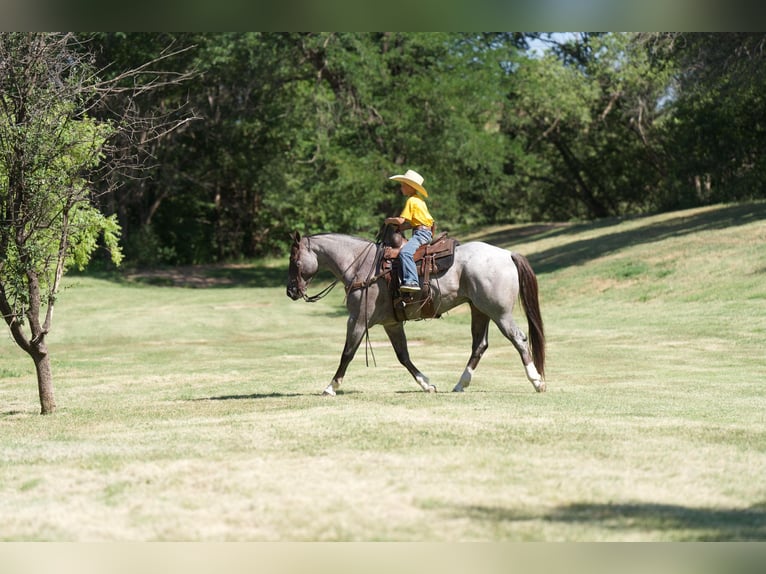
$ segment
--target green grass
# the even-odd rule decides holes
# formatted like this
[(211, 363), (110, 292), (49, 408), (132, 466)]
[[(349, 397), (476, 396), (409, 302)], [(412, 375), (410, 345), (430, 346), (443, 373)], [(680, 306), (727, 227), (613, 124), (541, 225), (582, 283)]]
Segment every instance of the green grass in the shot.
[(341, 291), (314, 305), (290, 301), (284, 294), (285, 261), (139, 275), (123, 278), (68, 277), (50, 336), (58, 413), (40, 417), (32, 365), (5, 334), (0, 340), (0, 540), (236, 540), (567, 541), (766, 540), (766, 244), (766, 203), (702, 209), (598, 224), (544, 227), (512, 226), (485, 230), (475, 236), (527, 255), (538, 273), (548, 340), (548, 393), (535, 395), (511, 346), (492, 327), (489, 349), (466, 393), (449, 394), (468, 359), (470, 314), (464, 306), (440, 319), (407, 324), (412, 358), (442, 392), (424, 395), (396, 360), (381, 328), (372, 329), (368, 368), (361, 348), (336, 399), (319, 396), (337, 366), (345, 329)]

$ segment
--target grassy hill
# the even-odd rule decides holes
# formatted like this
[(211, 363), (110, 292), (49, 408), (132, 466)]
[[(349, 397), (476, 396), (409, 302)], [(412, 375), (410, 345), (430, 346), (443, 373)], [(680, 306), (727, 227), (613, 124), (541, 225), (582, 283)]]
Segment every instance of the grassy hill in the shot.
[[(50, 339), (59, 412), (52, 417), (39, 417), (32, 363), (5, 336), (0, 339), (0, 540), (762, 540), (766, 537), (766, 281), (766, 203), (700, 209), (589, 225), (513, 226), (485, 229), (460, 240), (480, 239), (527, 255), (538, 274), (548, 342), (547, 394), (535, 394), (511, 345), (492, 327), (489, 349), (466, 393), (423, 394), (397, 362), (381, 328), (370, 330), (370, 348), (361, 348), (336, 399), (318, 396), (335, 371), (343, 343), (346, 319), (340, 289), (315, 305), (290, 301), (284, 294), (287, 261), (162, 271), (111, 279), (68, 277)], [(438, 319), (407, 324), (412, 359), (442, 392), (452, 389), (468, 358), (470, 313), (463, 306)]]
[(557, 318), (551, 329), (584, 331), (580, 336), (604, 334), (604, 330), (614, 330), (614, 337), (608, 340), (611, 347), (623, 342), (629, 355), (646, 369), (662, 364), (666, 376), (680, 368), (679, 376), (683, 379), (695, 365), (706, 372), (733, 369), (744, 382), (752, 378), (744, 373), (763, 373), (764, 362), (758, 351), (766, 337), (766, 203), (696, 209), (644, 218), (607, 221), (594, 225), (556, 226), (519, 241), (514, 240), (514, 228), (487, 230), (480, 238), (526, 253), (542, 278), (544, 304)]

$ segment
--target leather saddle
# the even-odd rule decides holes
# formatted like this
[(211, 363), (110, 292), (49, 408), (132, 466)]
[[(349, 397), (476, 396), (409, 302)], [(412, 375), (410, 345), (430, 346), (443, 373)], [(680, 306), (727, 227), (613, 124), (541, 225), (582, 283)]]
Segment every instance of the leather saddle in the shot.
[(437, 277), (445, 272), (454, 264), (455, 247), (460, 244), (456, 239), (448, 237), (447, 232), (442, 232), (429, 243), (421, 246), (415, 251), (414, 258), (418, 271), (422, 288), (421, 292), (413, 294), (408, 293), (404, 294), (399, 291), (401, 272), (398, 257), (401, 248), (407, 241), (403, 239), (398, 245), (385, 245), (381, 262), (381, 271), (387, 278), (389, 286), (392, 291), (392, 299), (397, 320), (403, 321), (413, 317), (404, 311), (407, 306), (416, 303), (418, 311), (416, 318), (437, 318), (441, 315), (434, 308), (433, 296), (430, 283), (432, 277)]

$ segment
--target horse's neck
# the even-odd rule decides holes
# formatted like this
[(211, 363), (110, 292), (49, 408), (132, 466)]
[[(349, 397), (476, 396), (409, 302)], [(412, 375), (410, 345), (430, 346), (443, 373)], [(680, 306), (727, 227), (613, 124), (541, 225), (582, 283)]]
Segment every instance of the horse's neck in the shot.
[(360, 273), (368, 271), (369, 264), (365, 265), (375, 253), (374, 244), (366, 240), (342, 234), (313, 235), (310, 240), (312, 250), (316, 254), (319, 265), (325, 267), (337, 278), (351, 281), (358, 277)]

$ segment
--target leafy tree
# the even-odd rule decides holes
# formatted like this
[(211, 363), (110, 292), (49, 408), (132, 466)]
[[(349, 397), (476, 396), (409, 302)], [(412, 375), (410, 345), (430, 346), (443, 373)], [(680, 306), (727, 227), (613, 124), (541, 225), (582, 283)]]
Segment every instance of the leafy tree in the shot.
[[(178, 190), (185, 192), (172, 207), (182, 224), (179, 228), (193, 228), (197, 215), (188, 216), (190, 208), (199, 204), (201, 200), (187, 191), (193, 182), (186, 165), (193, 165), (182, 137), (195, 126), (190, 86), (196, 81), (194, 60), (196, 35), (160, 33), (82, 33), (77, 36), (103, 81), (113, 87), (101, 106), (94, 107), (93, 116), (100, 121), (117, 122), (126, 126), (110, 142), (113, 161), (120, 164), (118, 169), (108, 169), (112, 178), (94, 181), (98, 191), (96, 201), (103, 212), (117, 214), (123, 233), (126, 256), (139, 257), (147, 262), (172, 261), (177, 256), (176, 249), (194, 250), (199, 243), (187, 235), (181, 235), (174, 244), (164, 240), (162, 233), (167, 229), (163, 221), (156, 222), (165, 202), (179, 194)], [(125, 121), (119, 117), (126, 113), (134, 116)]]
[[(197, 73), (184, 87), (171, 83), (146, 95), (144, 108), (173, 110), (187, 102), (199, 119), (144, 146), (153, 161), (142, 178), (125, 178), (119, 194), (105, 193), (99, 201), (107, 213), (118, 213), (129, 258), (151, 263), (184, 263), (234, 259), (284, 251), (291, 229), (375, 234), (383, 217), (399, 209), (401, 199), (385, 177), (408, 166), (422, 171), (433, 194), (431, 202), (442, 228), (535, 219), (591, 218), (652, 211), (709, 201), (759, 196), (764, 168), (763, 81), (759, 35), (582, 33), (557, 36), (490, 33), (333, 33), (99, 34), (98, 64), (116, 75), (147, 59), (163, 57), (157, 74)], [(541, 57), (523, 54), (529, 38), (546, 39), (553, 49)], [(164, 56), (170, 42), (185, 50), (174, 57)]]
[(466, 199), (483, 192), (489, 198), (501, 188), (504, 139), (497, 128), (502, 70), (492, 55), (494, 48), (482, 38), (464, 34), (423, 34), (381, 33), (373, 34), (319, 34), (298, 36), (301, 52), (312, 68), (311, 83), (304, 83), (309, 99), (301, 101), (297, 139), (294, 169), (296, 187), (288, 196), (310, 224), (309, 230), (377, 231), (383, 216), (399, 209), (399, 197), (385, 177), (406, 166), (422, 170), (433, 192), (431, 200), (441, 224), (474, 221), (484, 217), (480, 204)]
[(527, 207), (532, 218), (565, 219), (573, 217), (593, 218), (650, 210), (655, 204), (655, 193), (666, 172), (663, 147), (658, 131), (663, 119), (662, 98), (668, 88), (673, 70), (651, 59), (651, 54), (630, 34), (582, 34), (566, 40), (543, 57), (531, 57), (520, 61), (513, 75), (504, 130), (514, 140), (508, 168), (514, 179), (519, 201)]
[(672, 193), (664, 204), (663, 208), (675, 208), (715, 202), (763, 198), (766, 194), (763, 182), (766, 174), (766, 99), (763, 95), (766, 90), (766, 72), (764, 50), (766, 46), (766, 35), (751, 33), (667, 33), (645, 35), (644, 41), (677, 67), (675, 90), (667, 105), (672, 110), (672, 121), (668, 123), (665, 135), (668, 149), (673, 150), (671, 168), (678, 178)]
[[(35, 365), (42, 414), (54, 413), (56, 406), (47, 336), (52, 328), (53, 310), (63, 274), (73, 265), (82, 268), (88, 263), (100, 239), (109, 251), (113, 262), (118, 265), (122, 257), (118, 244), (120, 229), (114, 216), (106, 217), (94, 206), (91, 177), (107, 174), (117, 166), (104, 161), (114, 137), (135, 129), (137, 118), (128, 111), (112, 122), (94, 120), (92, 112), (120, 90), (116, 84), (99, 82), (89, 59), (71, 34), (10, 33), (0, 35), (0, 312), (18, 346), (30, 355)], [(144, 89), (150, 89), (153, 81), (142, 84), (136, 73), (132, 79)]]
[[(399, 197), (385, 177), (405, 166), (421, 168), (435, 192), (433, 202), (442, 223), (472, 222), (494, 217), (491, 198), (502, 194), (505, 139), (498, 129), (503, 71), (493, 54), (506, 54), (504, 40), (520, 41), (516, 36), (454, 34), (352, 33), (269, 34), (259, 33), (179, 35), (172, 38), (182, 46), (195, 46), (182, 61), (164, 60), (170, 69), (199, 71), (186, 95), (200, 120), (164, 138), (153, 154), (157, 161), (148, 178), (126, 182), (121, 194), (109, 197), (127, 233), (127, 255), (178, 263), (250, 257), (284, 249), (291, 229), (375, 234), (384, 216), (399, 209)], [(157, 55), (162, 43), (153, 34), (104, 35), (99, 61), (119, 69), (131, 65), (133, 47)], [(157, 102), (180, 101), (179, 91), (156, 93)]]

